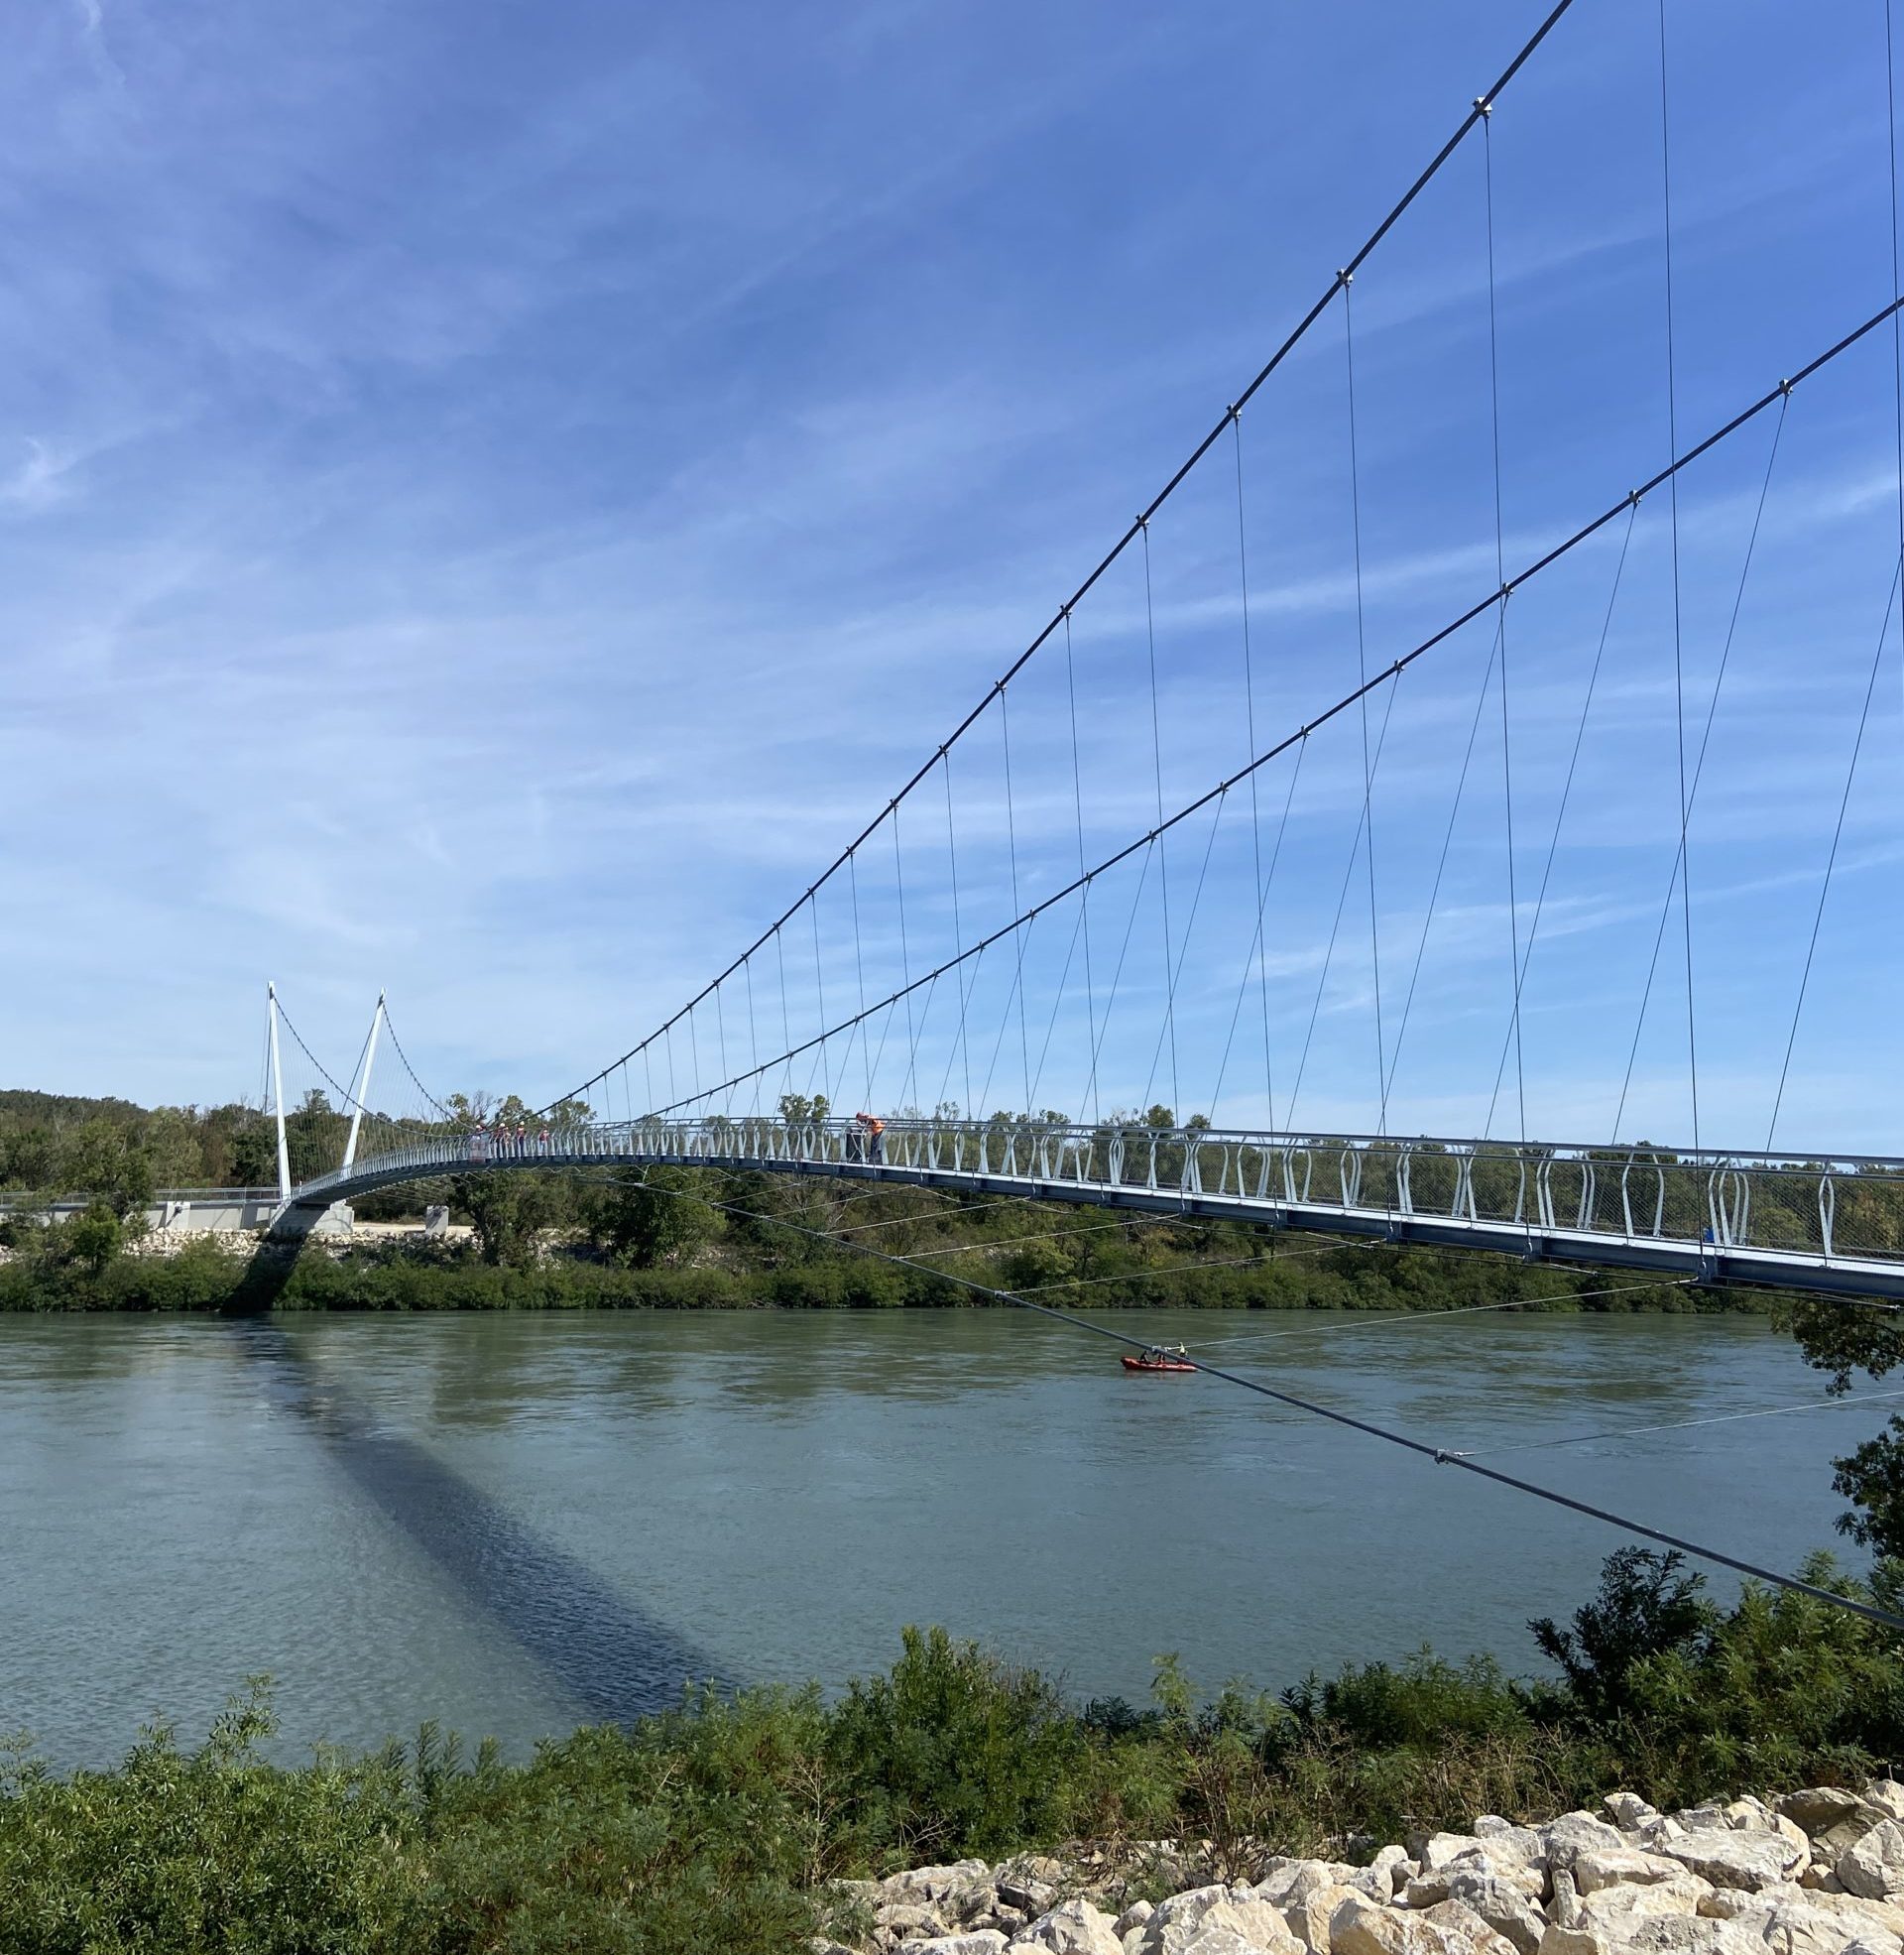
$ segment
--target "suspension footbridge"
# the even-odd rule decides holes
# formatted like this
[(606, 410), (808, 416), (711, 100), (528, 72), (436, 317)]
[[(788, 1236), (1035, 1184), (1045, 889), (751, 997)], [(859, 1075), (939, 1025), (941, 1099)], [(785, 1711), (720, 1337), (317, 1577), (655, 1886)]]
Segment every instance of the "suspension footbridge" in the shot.
[[(581, 1083), (515, 1121), (427, 1092), (404, 1058), (407, 1106), (371, 1090), (383, 1003), (348, 1086), (325, 1071), (322, 1119), (286, 1087), (274, 993), (266, 1093), (278, 1121), (277, 1237), (298, 1241), (337, 1204), (404, 1182), (495, 1171), (685, 1165), (900, 1183), (1656, 1271), (1691, 1280), (1904, 1297), (1904, 1162), (1880, 1079), (1896, 1077), (1904, 783), (1897, 597), (1904, 556), (1904, 307), (1888, 13), (1865, 22), (1873, 72), (1835, 191), (1867, 249), (1800, 285), (1762, 232), (1729, 238), (1713, 209), (1675, 215), (1675, 172), (1718, 182), (1762, 140), (1749, 103), (1728, 120), (1704, 100), (1690, 135), (1673, 106), (1702, 76), (1667, 8), (1636, 40), (1590, 0), (1562, 0), (1488, 86), (1100, 561), (826, 866), (679, 1008)], [(1569, 48), (1604, 53), (1592, 115), (1571, 115)], [(1593, 118), (1615, 110), (1648, 139), (1613, 156)], [(1593, 216), (1593, 248), (1554, 250), (1553, 234)]]

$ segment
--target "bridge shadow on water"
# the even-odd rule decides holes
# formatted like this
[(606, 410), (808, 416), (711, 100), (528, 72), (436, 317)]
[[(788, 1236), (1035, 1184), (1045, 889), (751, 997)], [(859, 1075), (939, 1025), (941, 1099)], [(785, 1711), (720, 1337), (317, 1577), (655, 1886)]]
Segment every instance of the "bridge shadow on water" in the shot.
[(263, 1251), (251, 1272), (247, 1310), (229, 1313), (229, 1336), (266, 1388), (271, 1407), (301, 1422), (318, 1437), (330, 1462), (397, 1531), (453, 1582), (469, 1603), (578, 1701), (590, 1722), (625, 1722), (677, 1704), (688, 1681), (724, 1682), (704, 1653), (569, 1553), (546, 1540), (416, 1440), (384, 1429), (311, 1365), (289, 1330), (265, 1316), (257, 1297), (282, 1291), (293, 1257), (276, 1272), (257, 1270)]

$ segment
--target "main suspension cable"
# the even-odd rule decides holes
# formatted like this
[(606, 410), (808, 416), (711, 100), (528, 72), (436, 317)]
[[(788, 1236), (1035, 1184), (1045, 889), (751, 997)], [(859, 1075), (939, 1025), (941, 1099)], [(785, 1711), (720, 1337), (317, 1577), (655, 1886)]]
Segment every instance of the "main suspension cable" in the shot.
[[(1473, 107), (1443, 145), (1316, 300), (1226, 412), (1069, 598), (947, 738), (815, 882), (809, 895), (829, 881), (845, 863), (849, 853), (869, 839), (889, 812), (917, 788), (940, 758), (972, 728), (1014, 675), (1033, 658), (1135, 540), (1222, 435), (1236, 411), (1249, 403), (1321, 319), (1334, 300), (1449, 161), (1482, 117)], [(1499, 74), (1483, 99), (1496, 99), (1513, 80), (1575, 1), (1559, 0)], [(709, 985), (709, 991), (765, 945), (771, 936), (798, 913), (796, 901)], [(623, 1059), (611, 1062), (564, 1098), (581, 1097)], [(659, 1028), (622, 1057), (629, 1058), (661, 1034)], [(675, 1014), (675, 1020), (707, 994), (705, 990)]]

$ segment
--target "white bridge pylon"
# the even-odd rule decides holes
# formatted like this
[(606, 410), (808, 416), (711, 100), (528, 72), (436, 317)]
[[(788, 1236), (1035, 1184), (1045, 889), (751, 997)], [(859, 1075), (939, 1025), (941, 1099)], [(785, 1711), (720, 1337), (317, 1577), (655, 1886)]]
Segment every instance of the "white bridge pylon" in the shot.
[(879, 1143), (868, 1143), (854, 1122), (717, 1118), (568, 1125), (517, 1140), (460, 1131), (367, 1157), (292, 1190), (272, 1220), (273, 1240), (299, 1242), (332, 1204), (402, 1182), (502, 1169), (624, 1168), (665, 1164), (837, 1177), (1245, 1222), (1355, 1238), (1483, 1249), (1537, 1261), (1657, 1271), (1672, 1278), (1904, 1298), (1904, 1160), (1675, 1153), (1655, 1146), (1620, 1148), (1338, 1135), (1167, 1130), (1029, 1122), (889, 1121)]

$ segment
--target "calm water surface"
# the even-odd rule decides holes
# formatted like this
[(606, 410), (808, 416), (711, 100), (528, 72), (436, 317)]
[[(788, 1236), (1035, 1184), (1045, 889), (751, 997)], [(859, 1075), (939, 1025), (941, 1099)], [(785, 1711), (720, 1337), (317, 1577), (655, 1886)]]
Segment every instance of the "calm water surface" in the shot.
[[(901, 1624), (937, 1623), (1063, 1674), (1077, 1694), (1145, 1693), (1155, 1653), (1174, 1649), (1207, 1686), (1237, 1675), (1279, 1686), (1313, 1666), (1436, 1646), (1535, 1666), (1525, 1620), (1576, 1605), (1618, 1536), (1597, 1525), (1198, 1377), (1128, 1378), (1114, 1349), (1058, 1324), (1001, 1311), (297, 1318), (260, 1322), (0, 1317), (0, 1730), (26, 1730), (60, 1764), (108, 1761), (160, 1710), (193, 1733), (250, 1672), (274, 1675), (287, 1746), (376, 1743), (426, 1718), (522, 1752), (538, 1736), (671, 1702), (683, 1676), (838, 1682), (892, 1659)], [(1829, 1458), (1880, 1422), (1875, 1405), (1553, 1446), (1562, 1436), (1821, 1396), (1788, 1340), (1756, 1320), (1484, 1316), (1377, 1326), (1352, 1315), (1120, 1312), (1115, 1323), (1451, 1448), (1504, 1448), (1502, 1467), (1782, 1568), (1833, 1537)]]

